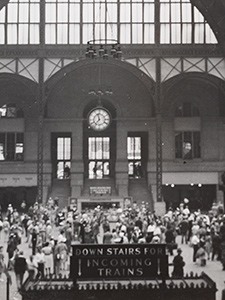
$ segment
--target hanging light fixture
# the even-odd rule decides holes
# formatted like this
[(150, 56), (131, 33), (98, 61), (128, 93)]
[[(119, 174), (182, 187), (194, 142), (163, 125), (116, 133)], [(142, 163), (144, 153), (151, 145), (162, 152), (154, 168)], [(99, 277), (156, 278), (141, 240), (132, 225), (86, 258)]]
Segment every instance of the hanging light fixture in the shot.
[[(95, 58), (99, 57), (104, 59), (108, 59), (111, 55), (111, 57), (117, 59), (121, 59), (122, 57), (122, 51), (118, 41), (116, 40), (104, 40), (100, 39), (98, 40), (94, 40), (88, 41), (88, 46), (85, 53), (86, 58)], [(97, 54), (98, 52), (98, 56)]]

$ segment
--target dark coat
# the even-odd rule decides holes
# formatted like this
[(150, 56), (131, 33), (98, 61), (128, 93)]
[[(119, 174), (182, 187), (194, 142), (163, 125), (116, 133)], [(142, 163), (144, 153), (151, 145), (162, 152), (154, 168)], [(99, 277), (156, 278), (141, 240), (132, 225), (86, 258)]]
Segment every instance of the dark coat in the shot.
[(173, 262), (174, 268), (172, 274), (173, 277), (183, 277), (184, 273), (183, 268), (185, 264), (184, 260), (183, 262), (183, 257), (179, 254), (175, 256)]
[(27, 268), (27, 265), (25, 257), (24, 257), (20, 255), (19, 256), (15, 258), (15, 260), (14, 269), (16, 274), (24, 274)]

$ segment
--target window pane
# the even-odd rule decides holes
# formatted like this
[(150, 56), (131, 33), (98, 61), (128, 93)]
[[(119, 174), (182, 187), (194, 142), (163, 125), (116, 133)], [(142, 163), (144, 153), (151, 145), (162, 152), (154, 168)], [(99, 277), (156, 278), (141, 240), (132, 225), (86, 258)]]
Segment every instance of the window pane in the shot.
[(9, 3), (8, 6), (8, 22), (17, 23), (18, 21), (18, 14), (17, 7), (18, 9), (18, 4), (13, 3)]
[(107, 22), (117, 22), (117, 4), (113, 4), (109, 3), (107, 5), (107, 12), (106, 19), (107, 17)]
[(196, 24), (195, 27), (195, 43), (204, 43), (204, 24)]
[(46, 33), (46, 43), (49, 44), (55, 44), (56, 42), (56, 26), (54, 25), (46, 25), (45, 29), (46, 27), (45, 35)]
[(64, 143), (63, 138), (57, 138), (57, 159), (59, 160), (63, 160), (64, 156), (63, 155), (64, 151), (63, 153)]
[(171, 27), (171, 42), (174, 43), (181, 43), (181, 25), (179, 24), (172, 24)]
[(139, 44), (143, 42), (142, 37), (143, 36), (142, 29), (142, 25), (138, 24), (133, 24), (132, 27), (132, 42), (135, 43)]
[(0, 44), (4, 44), (5, 40), (5, 25), (0, 24)]
[(5, 16), (6, 12), (5, 7), (1, 9), (0, 12), (0, 23), (4, 23), (5, 21)]
[(175, 4), (171, 4), (171, 21), (174, 22), (179, 22), (181, 21), (180, 8), (180, 3), (173, 3)]
[(80, 5), (74, 4), (70, 4), (69, 15), (70, 22), (76, 22), (76, 23), (80, 22)]
[(15, 148), (16, 154), (16, 160), (23, 160), (23, 153), (24, 149), (23, 142), (23, 133), (17, 133), (16, 140), (16, 150)]
[(6, 151), (5, 146), (6, 146), (5, 143), (5, 135), (4, 133), (0, 133), (0, 159), (1, 161), (6, 159), (6, 156), (5, 149)]
[(34, 22), (36, 23), (40, 21), (40, 7), (38, 3), (38, 5), (36, 4), (30, 4), (30, 22)]
[(134, 139), (130, 137), (128, 137), (127, 140), (127, 153), (128, 159), (134, 159)]
[(196, 7), (194, 7), (194, 21), (197, 22), (204, 22), (204, 18), (202, 14), (200, 13)]
[(106, 138), (103, 138), (103, 159), (109, 159), (110, 157), (110, 139), (108, 137), (104, 137)]
[(60, 4), (59, 2), (58, 7), (58, 22), (64, 22), (62, 23), (68, 22), (68, 5), (66, 4)]
[(35, 24), (36, 25), (31, 24), (30, 27), (30, 43), (33, 44), (38, 44), (40, 43), (39, 32), (39, 25)]
[(45, 18), (46, 22), (54, 22), (55, 24), (56, 20), (56, 5), (54, 4), (46, 4), (46, 8), (44, 9), (46, 9)]
[(105, 22), (105, 4), (103, 3), (99, 3), (95, 4), (95, 22), (101, 22), (99, 23)]
[(95, 27), (95, 39), (105, 39), (105, 25), (103, 24), (96, 24)]
[(88, 143), (88, 152), (89, 150), (88, 154), (88, 158), (90, 159), (94, 159), (96, 158), (95, 155), (95, 139), (93, 138), (89, 138)]
[(125, 4), (121, 4), (120, 7), (120, 22), (130, 22), (130, 5), (128, 4), (129, 5)]
[(117, 24), (108, 24), (107, 27), (107, 39), (112, 39), (117, 40)]
[(7, 35), (8, 37), (8, 43), (11, 44), (16, 44), (17, 42), (17, 25), (13, 24), (14, 25), (8, 25)]
[(162, 3), (160, 7), (160, 19), (161, 23), (168, 22), (170, 21), (170, 8), (169, 4), (166, 4)]
[(80, 27), (79, 25), (75, 25), (73, 24), (69, 26), (69, 43), (72, 44), (79, 44), (80, 42)]
[(57, 28), (57, 43), (60, 44), (64, 44), (68, 43), (68, 29), (67, 24), (59, 24)]
[(93, 5), (91, 4), (84, 4), (83, 7), (83, 22), (87, 22), (89, 23), (93, 22)]
[(103, 158), (102, 147), (102, 138), (96, 138), (96, 159), (101, 159)]
[(65, 144), (65, 150), (64, 159), (69, 160), (71, 159), (71, 138), (65, 138), (64, 142)]
[(28, 24), (19, 24), (19, 39), (18, 43), (21, 44), (28, 44)]
[(144, 6), (144, 22), (152, 22), (152, 24), (155, 20), (154, 19), (154, 9), (156, 7), (152, 4), (145, 3)]
[(214, 33), (210, 27), (209, 24), (205, 24), (205, 38), (206, 38), (205, 42), (208, 43), (216, 43), (218, 42)]
[(163, 43), (167, 44), (170, 43), (170, 28), (169, 24), (162, 24), (161, 27), (161, 29), (160, 42)]
[(142, 5), (140, 4), (132, 4), (132, 22), (142, 22)]
[(28, 22), (29, 11), (28, 8), (29, 8), (27, 3), (20, 3), (19, 8), (19, 22)]
[(182, 21), (185, 22), (192, 22), (192, 13), (191, 4), (189, 3), (183, 3), (182, 6)]
[(192, 43), (192, 25), (190, 24), (183, 24), (182, 39), (182, 43)]
[(86, 24), (84, 25), (83, 26), (83, 43), (86, 44), (87, 44), (87, 42), (93, 39), (93, 25), (91, 24)]
[(122, 24), (120, 28), (121, 33), (120, 40), (121, 43), (128, 43), (132, 42), (130, 40), (130, 24)]
[(144, 43), (149, 44), (147, 43), (151, 44), (154, 44), (155, 42), (155, 27), (156, 26), (147, 24), (145, 25), (144, 26)]

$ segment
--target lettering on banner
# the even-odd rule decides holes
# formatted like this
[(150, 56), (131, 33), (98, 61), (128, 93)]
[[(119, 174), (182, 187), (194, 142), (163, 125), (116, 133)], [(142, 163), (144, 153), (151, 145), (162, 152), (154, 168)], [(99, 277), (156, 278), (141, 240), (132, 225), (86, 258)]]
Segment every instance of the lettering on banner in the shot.
[(122, 244), (118, 245), (73, 245), (73, 254), (71, 260), (71, 277), (77, 279), (127, 279), (131, 278), (142, 279), (153, 278), (157, 276), (168, 274), (168, 262), (164, 244), (151, 245), (127, 244), (129, 245)]

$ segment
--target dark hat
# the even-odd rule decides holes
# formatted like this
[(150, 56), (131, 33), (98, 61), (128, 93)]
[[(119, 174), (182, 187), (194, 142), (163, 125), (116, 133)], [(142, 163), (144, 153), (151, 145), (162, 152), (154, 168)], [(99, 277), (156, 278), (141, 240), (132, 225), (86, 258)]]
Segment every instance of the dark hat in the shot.
[(177, 250), (178, 253), (181, 253), (182, 251), (179, 247)]

